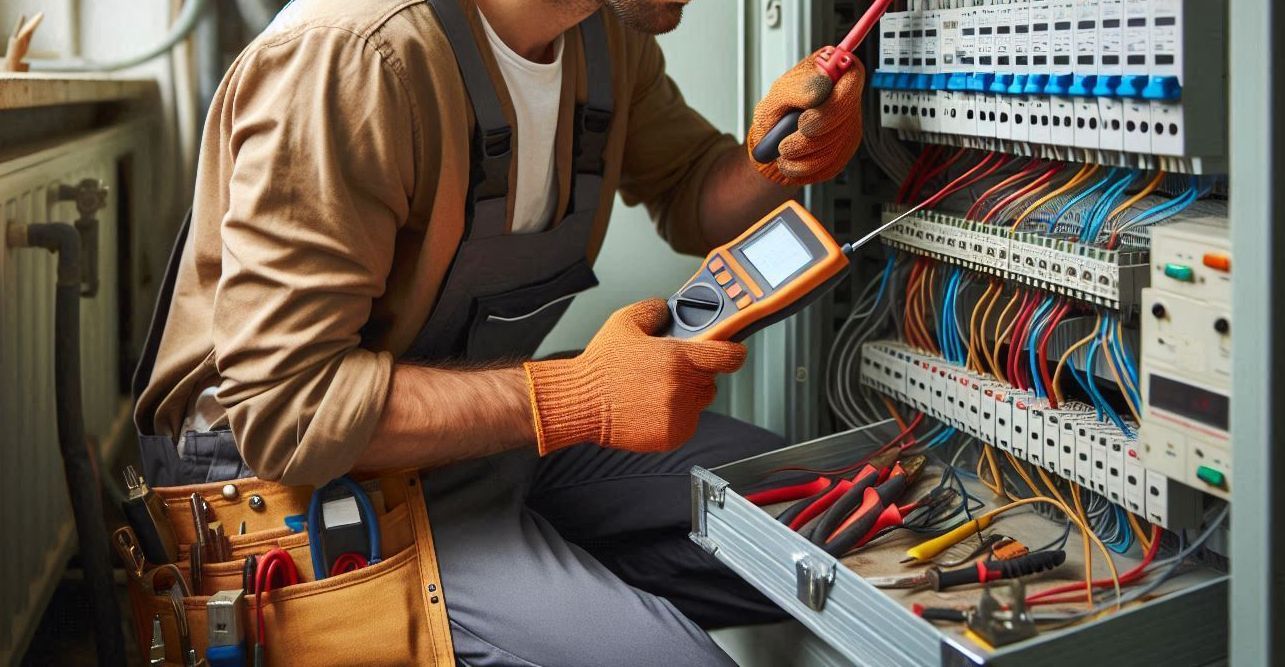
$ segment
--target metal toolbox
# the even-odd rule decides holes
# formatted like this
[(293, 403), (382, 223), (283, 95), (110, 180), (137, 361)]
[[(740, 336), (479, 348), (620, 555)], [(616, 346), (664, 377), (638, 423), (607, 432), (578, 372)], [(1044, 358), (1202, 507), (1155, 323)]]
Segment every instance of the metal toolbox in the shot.
[(1044, 630), (1034, 638), (992, 650), (968, 640), (955, 630), (936, 626), (914, 615), (904, 602), (866, 582), (859, 574), (777, 521), (736, 491), (760, 481), (766, 473), (788, 465), (822, 469), (852, 462), (854, 450), (889, 440), (899, 429), (889, 420), (708, 470), (695, 466), (692, 471), (692, 539), (753, 585), (856, 665), (1040, 665), (1131, 664), (1200, 665), (1222, 662), (1227, 654), (1228, 576), (1207, 571), (1183, 576), (1178, 591), (1064, 628)]

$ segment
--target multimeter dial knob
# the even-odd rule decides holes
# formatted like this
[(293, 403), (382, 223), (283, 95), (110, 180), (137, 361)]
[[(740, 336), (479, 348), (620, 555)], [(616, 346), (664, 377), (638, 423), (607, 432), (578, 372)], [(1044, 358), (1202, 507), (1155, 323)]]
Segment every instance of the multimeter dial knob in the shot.
[(709, 285), (701, 283), (697, 283), (689, 286), (680, 292), (674, 299), (672, 310), (674, 318), (683, 326), (692, 330), (699, 330), (708, 326), (718, 318), (723, 306), (723, 301), (719, 292)]

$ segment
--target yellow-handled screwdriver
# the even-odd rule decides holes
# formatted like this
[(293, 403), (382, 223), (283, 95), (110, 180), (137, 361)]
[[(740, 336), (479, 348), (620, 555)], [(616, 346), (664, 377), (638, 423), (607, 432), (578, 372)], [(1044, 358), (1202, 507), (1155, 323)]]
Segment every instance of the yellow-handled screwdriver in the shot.
[(944, 534), (921, 543), (907, 550), (907, 558), (903, 559), (900, 563), (927, 562), (954, 545), (990, 526), (994, 519), (991, 515), (984, 515), (973, 520), (967, 522)]

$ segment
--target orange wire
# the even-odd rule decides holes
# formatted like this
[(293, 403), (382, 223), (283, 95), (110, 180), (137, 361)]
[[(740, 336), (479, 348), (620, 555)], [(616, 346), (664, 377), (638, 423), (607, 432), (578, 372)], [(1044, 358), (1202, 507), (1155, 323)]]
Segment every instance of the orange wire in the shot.
[(1086, 164), (1081, 169), (1072, 179), (1027, 207), (1010, 228), (1010, 233), (1014, 232), (1029, 215), (1046, 203), (1071, 190), (1090, 177), (1098, 171), (1099, 165), (1090, 165)]

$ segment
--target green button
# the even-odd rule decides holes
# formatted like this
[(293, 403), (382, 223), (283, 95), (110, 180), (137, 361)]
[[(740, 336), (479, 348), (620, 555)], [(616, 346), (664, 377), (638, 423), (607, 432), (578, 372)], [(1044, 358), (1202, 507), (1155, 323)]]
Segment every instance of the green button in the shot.
[(1189, 266), (1180, 264), (1167, 263), (1164, 268), (1165, 275), (1176, 280), (1187, 282), (1193, 281), (1194, 277), (1193, 269)]
[(1199, 466), (1196, 472), (1196, 476), (1201, 480), (1212, 486), (1219, 488), (1225, 488), (1226, 484), (1226, 478), (1223, 472), (1207, 466)]

